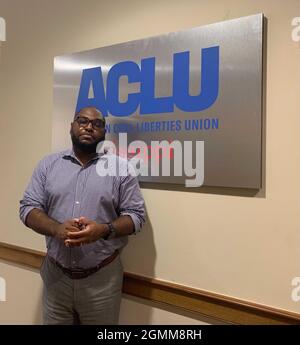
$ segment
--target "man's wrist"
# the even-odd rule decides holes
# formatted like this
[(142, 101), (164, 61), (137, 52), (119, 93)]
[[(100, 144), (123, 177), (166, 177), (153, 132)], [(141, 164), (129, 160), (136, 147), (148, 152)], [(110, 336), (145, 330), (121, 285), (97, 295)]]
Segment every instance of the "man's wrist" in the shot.
[(49, 229), (52, 236), (53, 237), (57, 237), (59, 232), (59, 226), (62, 224), (53, 220), (53, 222), (50, 226)]
[(101, 224), (105, 227), (104, 233), (103, 231), (101, 237), (103, 239), (105, 239), (109, 236), (110, 232), (110, 230), (108, 224), (104, 223), (105, 224)]
[(106, 223), (105, 225), (107, 226), (107, 230), (104, 236), (103, 237), (104, 240), (108, 240), (116, 237), (117, 233), (116, 229), (112, 223)]

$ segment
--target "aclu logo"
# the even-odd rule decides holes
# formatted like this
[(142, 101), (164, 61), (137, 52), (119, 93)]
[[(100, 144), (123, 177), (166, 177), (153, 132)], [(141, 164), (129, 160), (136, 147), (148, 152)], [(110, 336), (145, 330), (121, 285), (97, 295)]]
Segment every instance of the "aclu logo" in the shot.
[[(122, 61), (112, 66), (108, 72), (106, 82), (106, 94), (105, 90), (101, 66), (83, 70), (79, 90), (76, 108), (76, 113), (81, 109), (88, 106), (93, 106), (101, 110), (104, 116), (112, 115), (120, 117), (129, 116), (135, 112), (139, 107), (141, 115), (165, 113), (173, 113), (175, 105), (180, 110), (184, 112), (194, 112), (204, 110), (212, 106), (218, 97), (219, 87), (219, 46), (206, 48), (201, 50), (201, 75), (199, 79), (199, 87), (200, 91), (198, 95), (190, 95), (189, 91), (190, 77), (190, 51), (178, 52), (173, 54), (173, 66), (172, 95), (163, 97), (155, 97), (156, 81), (156, 61), (155, 57), (149, 57), (141, 59), (140, 66), (136, 63), (132, 61)], [(127, 98), (125, 102), (120, 102), (119, 83), (121, 78), (126, 77), (129, 84), (132, 83), (139, 83), (140, 87), (139, 92), (128, 93)], [(91, 98), (88, 96), (92, 94)]]
[(292, 19), (291, 25), (296, 27), (292, 30), (292, 35), (291, 33), (292, 39), (293, 41), (298, 42), (300, 41), (300, 17), (296, 17)]
[(4, 278), (0, 277), (0, 302), (2, 301), (6, 301), (6, 282)]
[(292, 281), (292, 286), (296, 286), (295, 287), (292, 291), (291, 297), (294, 302), (299, 302), (300, 300), (300, 277), (294, 277)]
[(4, 18), (0, 17), (0, 41), (6, 41), (6, 23)]

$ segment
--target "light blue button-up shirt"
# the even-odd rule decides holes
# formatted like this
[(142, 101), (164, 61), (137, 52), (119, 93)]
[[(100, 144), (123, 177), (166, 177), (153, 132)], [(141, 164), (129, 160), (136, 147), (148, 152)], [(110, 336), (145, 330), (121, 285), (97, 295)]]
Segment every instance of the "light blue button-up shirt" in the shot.
[[(135, 233), (139, 232), (145, 219), (144, 201), (139, 188), (137, 178), (130, 175), (126, 176), (99, 176), (96, 170), (96, 165), (99, 160), (107, 159), (107, 155), (99, 153), (84, 166), (77, 159), (72, 149), (49, 155), (42, 159), (35, 168), (28, 186), (20, 203), (20, 217), (25, 226), (28, 213), (35, 208), (43, 210), (49, 217), (61, 223), (68, 219), (77, 218), (83, 216), (100, 223), (108, 223), (123, 215), (130, 215), (135, 227)], [(93, 267), (112, 254), (117, 249), (121, 249), (128, 243), (128, 236), (107, 240), (100, 239), (95, 242), (78, 247), (69, 248), (65, 246), (63, 241), (54, 237), (46, 236), (46, 241), (48, 254), (64, 266), (70, 268), (78, 267), (83, 268)]]

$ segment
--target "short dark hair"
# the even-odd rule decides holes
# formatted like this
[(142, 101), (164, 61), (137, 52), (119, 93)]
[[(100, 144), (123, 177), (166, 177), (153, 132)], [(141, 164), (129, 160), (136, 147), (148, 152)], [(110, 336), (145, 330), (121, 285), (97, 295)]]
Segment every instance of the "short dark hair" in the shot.
[(95, 110), (98, 114), (99, 112), (99, 114), (101, 118), (104, 122), (105, 124), (106, 122), (105, 118), (102, 113), (97, 107), (91, 106), (86, 106), (82, 108), (77, 112), (75, 112), (74, 117), (75, 120), (79, 115), (79, 113), (83, 110), (87, 108), (91, 108)]

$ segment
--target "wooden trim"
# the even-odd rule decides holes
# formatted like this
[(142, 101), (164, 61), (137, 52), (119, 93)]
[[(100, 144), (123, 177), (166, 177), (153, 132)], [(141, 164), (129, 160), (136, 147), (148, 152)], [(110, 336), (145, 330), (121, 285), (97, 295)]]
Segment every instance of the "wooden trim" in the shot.
[(139, 297), (150, 300), (166, 303), (170, 305), (182, 308), (189, 311), (194, 312), (224, 321), (236, 324), (264, 324), (268, 325), (275, 324), (300, 324), (300, 314), (295, 313), (271, 307), (210, 292), (160, 280), (141, 276), (130, 273), (125, 273), (124, 277), (123, 292)]
[(40, 267), (44, 257), (45, 257), (45, 253), (43, 252), (34, 250), (13, 245), (0, 242), (0, 259), (2, 259), (19, 264), (33, 268), (37, 268), (38, 269)]
[[(191, 312), (228, 322), (238, 324), (300, 324), (300, 314), (267, 306), (214, 293), (156, 279), (125, 272), (124, 274), (123, 291), (124, 293), (152, 301), (164, 303), (171, 306), (178, 307)], [(0, 242), (0, 259), (20, 264), (29, 267), (38, 269), (46, 253), (38, 251)]]

